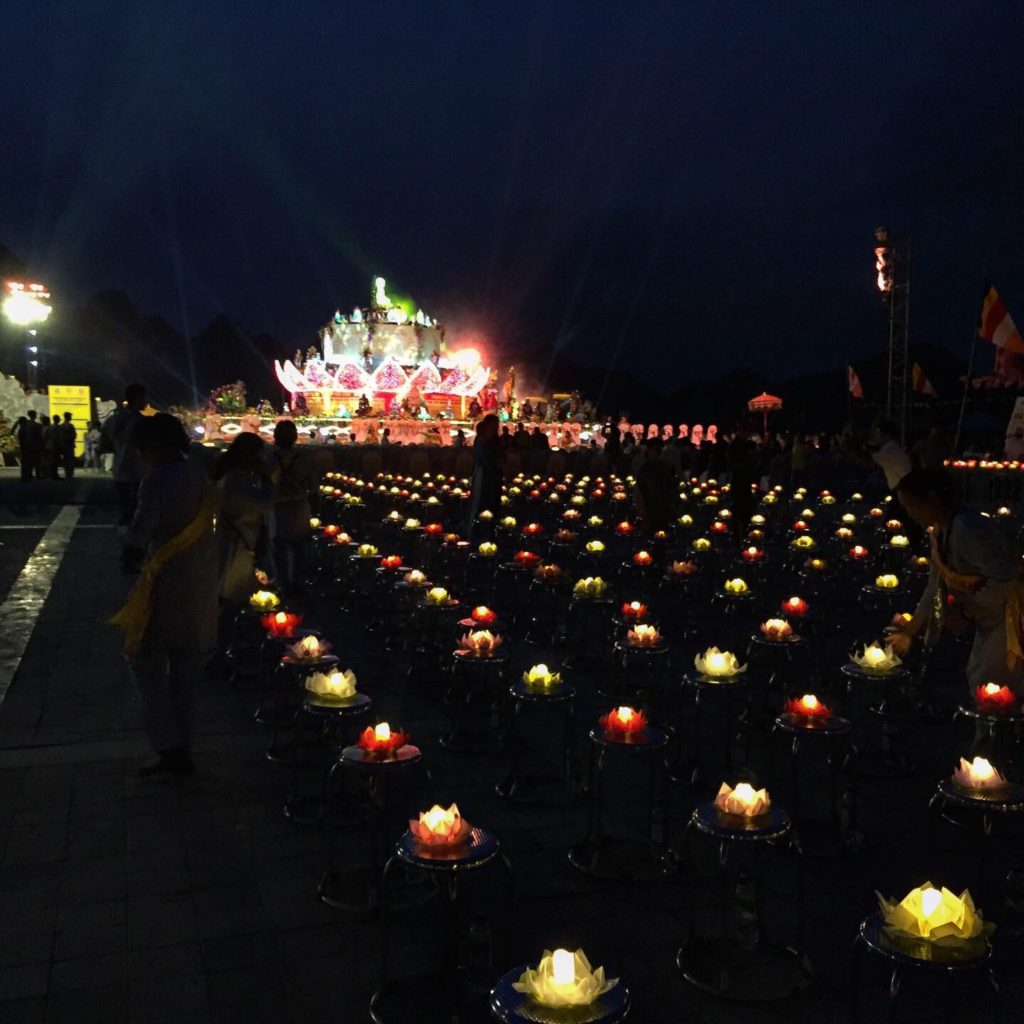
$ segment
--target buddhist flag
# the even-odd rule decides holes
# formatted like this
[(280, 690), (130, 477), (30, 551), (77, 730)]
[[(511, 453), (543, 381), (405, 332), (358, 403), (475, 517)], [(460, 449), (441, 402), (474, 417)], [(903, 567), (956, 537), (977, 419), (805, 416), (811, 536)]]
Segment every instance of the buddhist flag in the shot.
[(914, 392), (928, 396), (937, 397), (937, 393), (923, 370), (918, 363), (914, 363), (912, 369), (912, 388)]
[(848, 387), (849, 393), (853, 398), (864, 399), (864, 394), (860, 380), (851, 364), (848, 368)]
[(989, 285), (983, 300), (978, 329), (980, 337), (1009, 352), (1024, 353), (1024, 342), (1009, 313), (994, 287)]

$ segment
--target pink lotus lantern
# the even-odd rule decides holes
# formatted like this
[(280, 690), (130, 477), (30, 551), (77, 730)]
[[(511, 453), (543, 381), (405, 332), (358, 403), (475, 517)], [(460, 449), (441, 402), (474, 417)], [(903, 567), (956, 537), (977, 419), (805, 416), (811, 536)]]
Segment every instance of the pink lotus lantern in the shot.
[(453, 849), (465, 845), (472, 832), (472, 826), (462, 817), (456, 804), (452, 803), (447, 809), (435, 804), (427, 811), (419, 811), (418, 820), (409, 820), (409, 830), (419, 847), (427, 848), (430, 852)]
[(472, 657), (484, 659), (492, 657), (496, 651), (503, 643), (503, 637), (499, 634), (493, 634), (488, 630), (476, 630), (465, 633), (460, 640), (462, 649)]
[(771, 618), (760, 624), (760, 631), (767, 639), (775, 641), (782, 641), (789, 640), (793, 635), (793, 630), (789, 623), (783, 619), (777, 618)]
[(657, 647), (661, 642), (661, 636), (657, 628), (652, 625), (643, 624), (639, 624), (628, 630), (627, 641), (631, 646), (645, 648)]

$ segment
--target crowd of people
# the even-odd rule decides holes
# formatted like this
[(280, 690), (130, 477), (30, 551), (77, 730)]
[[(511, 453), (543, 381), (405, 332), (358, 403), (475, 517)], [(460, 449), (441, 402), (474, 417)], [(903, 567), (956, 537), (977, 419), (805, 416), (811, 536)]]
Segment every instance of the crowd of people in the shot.
[(62, 418), (58, 416), (39, 415), (35, 410), (30, 410), (16, 421), (14, 433), (19, 445), (22, 482), (28, 482), (34, 479), (57, 479), (61, 469), (66, 479), (72, 478), (77, 464), (76, 449), (78, 431), (73, 422), (73, 413), (65, 412)]

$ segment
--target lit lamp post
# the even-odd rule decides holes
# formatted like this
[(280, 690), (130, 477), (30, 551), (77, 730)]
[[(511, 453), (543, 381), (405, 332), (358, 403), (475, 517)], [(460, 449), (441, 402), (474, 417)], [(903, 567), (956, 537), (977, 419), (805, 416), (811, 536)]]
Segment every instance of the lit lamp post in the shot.
[(47, 302), (51, 293), (41, 284), (7, 280), (4, 284), (4, 297), (2, 305), (4, 316), (13, 326), (26, 328), (29, 340), (25, 347), (26, 355), (27, 387), (34, 389), (38, 386), (39, 348), (34, 342), (37, 332), (36, 325), (43, 323), (50, 315), (52, 308)]

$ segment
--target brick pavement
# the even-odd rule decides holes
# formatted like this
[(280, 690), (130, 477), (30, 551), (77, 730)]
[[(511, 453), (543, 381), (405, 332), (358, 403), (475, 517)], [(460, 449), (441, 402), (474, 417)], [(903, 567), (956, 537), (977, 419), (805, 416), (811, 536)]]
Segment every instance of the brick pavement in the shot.
[[(376, 921), (347, 917), (322, 905), (315, 890), (325, 864), (325, 832), (294, 825), (281, 813), (289, 782), (287, 770), (263, 758), (268, 733), (252, 721), (255, 693), (212, 678), (204, 682), (199, 710), (198, 775), (183, 785), (137, 780), (132, 773), (146, 753), (136, 697), (118, 656), (117, 639), (103, 624), (127, 586), (116, 570), (114, 531), (76, 530), (0, 716), (0, 1022), (136, 1023), (364, 1021), (376, 976), (379, 927)], [(457, 799), (467, 816), (500, 835), (516, 872), (513, 903), (493, 875), (468, 888), (468, 899), (492, 913), (494, 975), (556, 944), (577, 945), (630, 985), (636, 1000), (633, 1020), (676, 1024), (847, 1020), (850, 947), (858, 920), (874, 907), (873, 890), (897, 895), (926, 878), (963, 885), (977, 859), (977, 839), (928, 821), (924, 810), (936, 779), (949, 770), (948, 729), (942, 721), (922, 724), (914, 738), (920, 763), (916, 776), (896, 783), (863, 783), (861, 816), (869, 847), (857, 857), (804, 861), (808, 900), (804, 942), (818, 969), (815, 986), (798, 999), (768, 1006), (736, 1006), (699, 994), (679, 978), (672, 961), (688, 923), (690, 899), (703, 906), (711, 889), (711, 861), (653, 883), (632, 885), (591, 881), (568, 866), (565, 850), (584, 833), (585, 808), (512, 807), (494, 797), (492, 786), (503, 772), (497, 758), (450, 754), (436, 744), (443, 727), (435, 683), (423, 676), (407, 681), (399, 659), (382, 651), (381, 636), (365, 632), (366, 619), (321, 600), (310, 610), (383, 715), (406, 725), (427, 754), (437, 800)], [(395, 933), (401, 971), (412, 973), (436, 955), (435, 912), (430, 906), (405, 915)], [(881, 1020), (884, 974), (875, 970), (865, 988), (865, 1020)], [(625, 772), (614, 779), (611, 801), (630, 802), (641, 780)], [(935, 997), (908, 981), (906, 1006), (937, 1013)], [(985, 1020), (968, 985), (961, 992), (957, 1021)], [(694, 801), (679, 787), (672, 792), (671, 821), (678, 830)], [(839, 634), (828, 641), (824, 663), (838, 668), (850, 636)], [(1021, 992), (1007, 972), (1006, 1019), (1020, 1019)], [(954, 671), (938, 667), (936, 674), (947, 706), (958, 690)], [(516, 669), (553, 652), (516, 647)], [(792, 905), (769, 904), (776, 920), (792, 929)], [(601, 702), (582, 699), (579, 723), (589, 722)], [(783, 865), (773, 879), (784, 888), (795, 880)], [(421, 1020), (439, 1019), (426, 1007)]]

